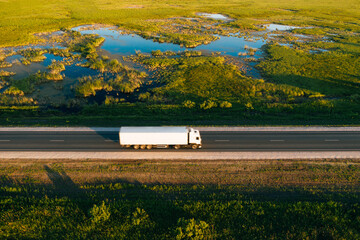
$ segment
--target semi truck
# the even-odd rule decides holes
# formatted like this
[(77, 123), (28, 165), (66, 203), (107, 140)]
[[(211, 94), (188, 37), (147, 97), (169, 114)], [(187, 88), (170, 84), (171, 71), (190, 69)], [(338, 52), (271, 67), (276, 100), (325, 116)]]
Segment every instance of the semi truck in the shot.
[(121, 127), (119, 133), (119, 141), (121, 146), (127, 148), (141, 149), (164, 148), (171, 148), (179, 149), (182, 147), (189, 147), (193, 149), (201, 148), (202, 146), (200, 134), (198, 130), (192, 128), (184, 127)]

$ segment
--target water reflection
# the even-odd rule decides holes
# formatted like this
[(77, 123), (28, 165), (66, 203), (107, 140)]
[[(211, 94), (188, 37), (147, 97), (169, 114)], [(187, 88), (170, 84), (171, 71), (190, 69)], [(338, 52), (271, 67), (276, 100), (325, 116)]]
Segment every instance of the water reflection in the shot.
[[(245, 52), (245, 46), (253, 48), (261, 48), (267, 41), (259, 36), (256, 40), (245, 37), (229, 36), (222, 36), (216, 35), (221, 38), (206, 45), (201, 45), (191, 49), (178, 46), (180, 45), (169, 43), (159, 43), (149, 39), (145, 39), (140, 36), (133, 34), (123, 34), (115, 29), (110, 27), (95, 29), (82, 29), (81, 27), (77, 27), (72, 30), (78, 30), (83, 34), (97, 34), (106, 39), (101, 48), (113, 54), (129, 55), (134, 54), (138, 51), (145, 53), (149, 53), (154, 50), (168, 51), (167, 50), (176, 52), (186, 50), (202, 50), (214, 52), (220, 52), (223, 54), (234, 56), (238, 56), (238, 52)], [(254, 57), (259, 58), (263, 53), (258, 50)]]

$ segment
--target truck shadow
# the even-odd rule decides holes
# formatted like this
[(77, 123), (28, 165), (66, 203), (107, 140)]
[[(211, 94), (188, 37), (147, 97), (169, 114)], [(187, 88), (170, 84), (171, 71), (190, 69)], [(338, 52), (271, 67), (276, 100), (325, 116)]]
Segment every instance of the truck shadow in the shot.
[(111, 129), (109, 128), (91, 127), (90, 127), (95, 133), (103, 138), (107, 143), (118, 144), (119, 144), (119, 133), (120, 127), (112, 128)]
[[(44, 164), (44, 169), (52, 184), (51, 186), (36, 186), (44, 189), (43, 193), (35, 196), (39, 198), (46, 196), (61, 198), (66, 198), (76, 205), (87, 215), (89, 211), (93, 206), (105, 200), (112, 204), (118, 205), (121, 202), (133, 202), (137, 206), (145, 210), (153, 219), (157, 219), (157, 223), (161, 226), (168, 226), (176, 224), (178, 218), (184, 217), (188, 216), (181, 208), (173, 204), (172, 199), (158, 193), (148, 186), (136, 181), (130, 181), (120, 178), (102, 181), (98, 181), (86, 184), (81, 187), (73, 181), (69, 175), (62, 169), (56, 169)], [(10, 185), (19, 185), (19, 184), (8, 179)], [(25, 191), (32, 195), (32, 191)], [(32, 185), (31, 190), (37, 187)], [(25, 184), (23, 188), (30, 187)]]

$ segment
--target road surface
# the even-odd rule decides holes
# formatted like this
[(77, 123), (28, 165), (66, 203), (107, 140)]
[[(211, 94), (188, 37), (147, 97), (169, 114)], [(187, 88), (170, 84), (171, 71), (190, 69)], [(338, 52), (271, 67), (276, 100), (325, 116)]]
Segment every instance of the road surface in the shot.
[(189, 151), (208, 152), (231, 152), (292, 151), (360, 151), (360, 131), (256, 131), (202, 131), (201, 134), (204, 148), (195, 150), (189, 149), (179, 149), (181, 150), (167, 149), (137, 150), (120, 148), (118, 132), (114, 131), (0, 131), (0, 151), (38, 151), (75, 152), (79, 151), (84, 152), (123, 152), (146, 151), (157, 152), (176, 151), (185, 152)]

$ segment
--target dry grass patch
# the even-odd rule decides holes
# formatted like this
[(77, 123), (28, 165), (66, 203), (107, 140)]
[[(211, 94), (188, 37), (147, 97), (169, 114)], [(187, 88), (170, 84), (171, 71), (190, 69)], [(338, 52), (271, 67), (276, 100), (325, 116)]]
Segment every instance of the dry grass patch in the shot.
[(56, 177), (61, 178), (65, 175), (78, 185), (104, 182), (115, 182), (121, 179), (131, 183), (152, 184), (178, 184), (241, 185), (246, 186), (250, 184), (259, 187), (290, 186), (298, 187), (313, 186), (335, 188), (351, 187), (359, 190), (360, 164), (359, 160), (325, 160), (315, 161), (275, 160), (253, 160), (231, 161), (185, 161), (181, 160), (167, 161), (156, 161), (140, 160), (136, 161), (114, 160), (99, 161), (89, 160), (78, 161), (68, 160), (37, 160), (33, 161), (23, 160), (5, 160), (0, 163), (0, 174), (20, 182), (31, 179), (35, 182), (50, 184), (49, 171)]

